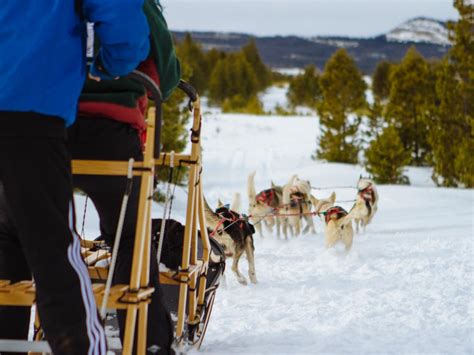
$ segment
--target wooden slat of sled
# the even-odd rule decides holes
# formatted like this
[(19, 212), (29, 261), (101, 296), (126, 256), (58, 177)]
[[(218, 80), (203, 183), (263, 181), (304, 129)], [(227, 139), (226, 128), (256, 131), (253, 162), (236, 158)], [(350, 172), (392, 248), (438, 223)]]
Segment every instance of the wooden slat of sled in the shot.
[(105, 281), (107, 279), (108, 273), (108, 269), (104, 267), (100, 267), (90, 266), (88, 268), (90, 278), (93, 280), (101, 280)]
[(110, 255), (110, 253), (106, 250), (97, 250), (99, 251), (91, 252), (90, 252), (84, 260), (85, 264), (88, 265), (92, 265), (101, 260), (108, 258)]
[[(97, 175), (120, 176), (126, 176), (128, 169), (128, 162), (122, 161), (110, 161), (88, 160), (72, 160), (72, 170), (74, 175)], [(175, 154), (173, 162), (175, 166), (188, 166), (197, 163), (191, 159), (191, 155), (183, 154)], [(155, 161), (156, 166), (162, 166), (164, 159), (165, 164), (169, 166), (170, 164), (170, 155), (168, 154), (161, 153), (159, 158)], [(134, 176), (139, 176), (143, 174), (143, 162), (134, 162)]]
[[(160, 272), (160, 283), (164, 284), (173, 285), (179, 285), (181, 282), (178, 280), (182, 280), (182, 282), (186, 282), (194, 273), (201, 271), (204, 264), (202, 260), (198, 260), (197, 264), (190, 267), (189, 272), (185, 272), (177, 273), (176, 271)], [(91, 279), (96, 280), (106, 280), (108, 273), (108, 269), (104, 267), (98, 267), (90, 266), (88, 268)]]
[(9, 280), (0, 280), (0, 288), (7, 285), (11, 283), (11, 281)]
[(0, 304), (4, 305), (15, 306), (30, 306), (34, 303), (35, 299), (35, 292), (34, 283), (31, 281), (21, 281), (21, 282), (10, 284), (12, 283), (6, 283), (4, 282), (0, 283)]
[(189, 282), (191, 276), (196, 273), (201, 271), (204, 264), (202, 260), (198, 260), (196, 265), (191, 265), (188, 272), (178, 272), (176, 271), (160, 272), (160, 283), (170, 285), (178, 285), (184, 282)]
[[(3, 280), (0, 286), (0, 304), (8, 306), (23, 306), (28, 307), (33, 305), (35, 301), (35, 295), (36, 291), (33, 281), (22, 281), (11, 285)], [(148, 299), (154, 290), (153, 288), (142, 288), (135, 292), (129, 292), (129, 285), (116, 285), (111, 288), (109, 300), (107, 304), (109, 308), (126, 309), (131, 304), (135, 304), (147, 299)], [(101, 304), (104, 296), (105, 288), (105, 284), (93, 284), (93, 290), (97, 304)]]

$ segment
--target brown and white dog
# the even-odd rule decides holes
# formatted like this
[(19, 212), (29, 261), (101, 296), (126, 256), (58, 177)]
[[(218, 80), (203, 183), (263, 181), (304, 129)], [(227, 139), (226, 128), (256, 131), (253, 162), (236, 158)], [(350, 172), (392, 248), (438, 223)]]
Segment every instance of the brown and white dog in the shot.
[(297, 175), (293, 175), (288, 182), (283, 188), (283, 205), (280, 211), (284, 218), (282, 218), (282, 227), (285, 238), (288, 238), (288, 226), (292, 235), (297, 236), (301, 233), (301, 219), (304, 218), (307, 224), (303, 232), (305, 233), (309, 231), (316, 233), (313, 220), (311, 213), (312, 202), (311, 195), (311, 186), (309, 182), (310, 181), (300, 180)]
[(235, 199), (231, 206), (236, 210), (220, 205), (215, 212), (210, 208), (206, 200), (204, 200), (204, 208), (206, 223), (210, 231), (209, 235), (220, 243), (224, 249), (227, 256), (233, 258), (232, 270), (240, 284), (247, 285), (247, 280), (240, 272), (238, 268), (238, 264), (241, 257), (245, 252), (248, 263), (248, 272), (251, 283), (257, 284), (255, 267), (253, 234), (256, 232), (252, 224), (251, 224), (237, 212), (239, 209)]
[(248, 212), (250, 217), (250, 220), (253, 224), (261, 237), (263, 237), (262, 222), (263, 222), (269, 231), (273, 234), (273, 227), (276, 226), (277, 234), (279, 237), (280, 233), (280, 219), (278, 216), (278, 209), (282, 202), (282, 187), (275, 185), (272, 181), (271, 188), (261, 191), (257, 195), (254, 180), (256, 172), (252, 172), (248, 177), (247, 182), (247, 191), (249, 203), (249, 208)]
[(333, 247), (336, 243), (340, 241), (344, 243), (346, 252), (348, 252), (351, 248), (353, 240), (353, 234), (352, 219), (350, 215), (341, 207), (337, 206), (333, 206), (325, 211), (325, 220), (326, 224), (325, 229), (325, 244), (327, 248)]
[(364, 233), (367, 225), (370, 224), (376, 212), (377, 212), (379, 196), (375, 185), (373, 181), (369, 179), (366, 179), (361, 177), (358, 182), (357, 186), (358, 190), (356, 201), (350, 212), (350, 214), (355, 223), (356, 228), (356, 232), (359, 233), (359, 227), (362, 227)]

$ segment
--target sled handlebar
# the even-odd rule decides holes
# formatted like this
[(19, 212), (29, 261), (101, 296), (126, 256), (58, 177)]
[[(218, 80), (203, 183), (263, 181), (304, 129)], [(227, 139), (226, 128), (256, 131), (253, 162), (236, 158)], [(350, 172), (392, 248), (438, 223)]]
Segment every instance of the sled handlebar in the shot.
[[(156, 159), (160, 158), (161, 146), (161, 136), (163, 120), (162, 117), (162, 109), (163, 97), (159, 86), (147, 75), (137, 70), (135, 70), (127, 76), (128, 78), (137, 82), (145, 86), (145, 87), (150, 94), (155, 104), (156, 109), (155, 114), (155, 138), (154, 158)], [(182, 80), (179, 81), (178, 88), (180, 89), (189, 97), (190, 101), (188, 107), (192, 112), (192, 104), (198, 100), (198, 95), (196, 89), (188, 83)]]
[(189, 98), (192, 102), (196, 102), (198, 98), (198, 95), (196, 89), (188, 83), (182, 80), (180, 80), (180, 82), (178, 85), (178, 86)]

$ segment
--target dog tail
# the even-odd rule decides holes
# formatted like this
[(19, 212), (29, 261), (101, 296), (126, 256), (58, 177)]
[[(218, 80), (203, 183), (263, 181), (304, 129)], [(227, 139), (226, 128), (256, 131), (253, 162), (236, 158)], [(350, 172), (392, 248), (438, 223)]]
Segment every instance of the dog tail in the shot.
[(254, 179), (256, 174), (256, 171), (254, 171), (248, 176), (247, 185), (247, 192), (249, 200), (249, 202), (255, 200), (256, 196), (256, 191)]
[(211, 229), (212, 230), (218, 227), (219, 219), (218, 217), (213, 211), (209, 205), (205, 197), (203, 199), (204, 209), (204, 213), (206, 221), (207, 227)]

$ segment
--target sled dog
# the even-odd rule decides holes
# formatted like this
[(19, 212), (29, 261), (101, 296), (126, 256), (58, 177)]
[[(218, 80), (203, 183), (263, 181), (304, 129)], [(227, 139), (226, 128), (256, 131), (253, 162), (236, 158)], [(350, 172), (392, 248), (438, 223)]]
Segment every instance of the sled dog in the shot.
[(292, 235), (297, 236), (301, 233), (301, 219), (305, 218), (307, 225), (302, 233), (306, 233), (310, 230), (312, 233), (316, 233), (311, 213), (312, 202), (311, 201), (311, 186), (309, 182), (310, 181), (300, 180), (297, 175), (293, 175), (288, 182), (283, 188), (283, 208), (281, 209), (281, 213), (284, 217), (282, 220), (282, 227), (285, 238), (288, 236), (288, 227)]
[(353, 233), (352, 220), (350, 215), (341, 207), (337, 206), (333, 206), (328, 209), (325, 213), (325, 220), (326, 224), (325, 229), (325, 244), (327, 248), (334, 246), (337, 242), (341, 241), (344, 243), (346, 252), (348, 252), (351, 248), (353, 240)]
[(246, 285), (248, 280), (241, 274), (238, 268), (238, 264), (241, 257), (245, 252), (248, 261), (249, 275), (250, 281), (255, 284), (257, 283), (254, 256), (254, 247), (253, 234), (256, 232), (252, 224), (251, 224), (237, 212), (240, 208), (236, 202), (236, 196), (234, 196), (234, 201), (232, 204), (232, 209), (220, 204), (215, 212), (210, 208), (206, 200), (204, 198), (204, 209), (206, 222), (209, 232), (210, 237), (215, 239), (224, 249), (226, 256), (233, 258), (232, 270), (236, 276), (239, 283)]
[(256, 172), (252, 172), (248, 177), (247, 182), (247, 191), (249, 203), (249, 208), (248, 212), (250, 216), (250, 220), (253, 224), (261, 237), (263, 237), (262, 222), (263, 222), (269, 231), (273, 234), (273, 227), (276, 226), (277, 236), (280, 236), (280, 219), (278, 215), (278, 209), (282, 203), (282, 187), (275, 185), (272, 181), (271, 188), (261, 191), (257, 195), (254, 180)]
[(354, 220), (356, 228), (356, 232), (359, 233), (359, 227), (363, 227), (362, 228), (365, 233), (366, 226), (371, 223), (372, 219), (377, 211), (378, 200), (379, 198), (377, 190), (373, 180), (367, 179), (361, 177), (358, 182), (357, 186), (358, 190), (356, 201), (350, 212), (350, 214)]

